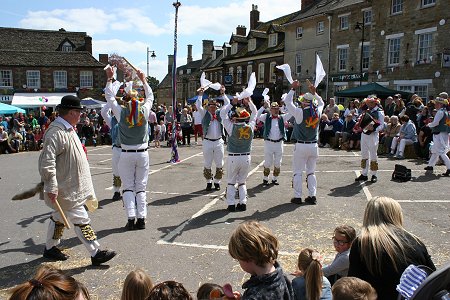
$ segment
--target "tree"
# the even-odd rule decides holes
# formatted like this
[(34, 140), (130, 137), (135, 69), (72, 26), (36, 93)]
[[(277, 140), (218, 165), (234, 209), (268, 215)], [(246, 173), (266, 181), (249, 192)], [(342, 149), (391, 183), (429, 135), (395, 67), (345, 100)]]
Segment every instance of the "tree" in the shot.
[(156, 91), (158, 86), (160, 82), (156, 78), (151, 76), (147, 76), (146, 78), (149, 85), (152, 89), (154, 91)]

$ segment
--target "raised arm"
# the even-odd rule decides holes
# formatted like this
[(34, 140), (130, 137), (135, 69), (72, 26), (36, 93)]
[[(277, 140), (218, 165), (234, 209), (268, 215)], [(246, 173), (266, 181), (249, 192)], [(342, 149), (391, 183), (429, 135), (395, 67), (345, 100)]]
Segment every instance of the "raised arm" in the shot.
[(106, 122), (109, 127), (111, 127), (111, 123), (112, 117), (109, 113), (110, 108), (111, 110), (110, 105), (108, 101), (107, 104), (104, 105), (101, 110), (101, 115)]
[(300, 108), (296, 107), (293, 103), (293, 97), (295, 93), (295, 89), (299, 87), (301, 85), (300, 84), (297, 80), (292, 83), (291, 89), (284, 99), (284, 103), (285, 103), (289, 114), (295, 117), (296, 123), (301, 123), (303, 119), (303, 110)]
[(114, 70), (113, 67), (109, 66), (105, 71), (108, 79), (107, 82), (105, 89), (105, 97), (111, 108), (118, 122), (120, 122), (121, 108), (119, 104), (117, 102), (115, 97), (117, 93), (120, 88), (121, 84), (119, 81), (116, 81), (112, 82), (114, 74)]
[(231, 134), (232, 132), (233, 124), (229, 118), (228, 116), (228, 112), (230, 111), (232, 107), (231, 103), (230, 103), (226, 105), (220, 110), (220, 116), (222, 120), (224, 128), (227, 130), (228, 134)]
[(201, 87), (198, 91), (198, 97), (196, 101), (196, 106), (198, 110), (202, 117), (203, 118), (206, 112), (206, 111), (203, 107), (203, 97), (204, 89), (202, 88)]

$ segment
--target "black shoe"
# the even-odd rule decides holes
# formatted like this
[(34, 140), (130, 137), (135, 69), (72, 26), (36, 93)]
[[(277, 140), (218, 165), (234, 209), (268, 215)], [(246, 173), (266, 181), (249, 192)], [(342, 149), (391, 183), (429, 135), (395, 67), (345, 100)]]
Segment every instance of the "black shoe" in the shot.
[(236, 206), (234, 205), (228, 205), (227, 210), (230, 212), (235, 212), (236, 210)]
[(362, 175), (362, 174), (354, 180), (357, 182), (360, 181), (366, 181), (368, 180), (368, 176)]
[(424, 170), (429, 171), (433, 171), (433, 167), (432, 166), (428, 166), (424, 168)]
[(309, 197), (305, 198), (305, 203), (312, 205), (316, 205), (317, 203), (316, 197), (314, 196), (307, 196)]
[(212, 189), (212, 183), (207, 183), (206, 190), (207, 191), (211, 191)]
[(220, 184), (218, 183), (214, 183), (214, 189), (217, 191), (221, 190), (220, 189)]
[(300, 198), (294, 198), (296, 197), (290, 199), (291, 203), (298, 204), (302, 204), (302, 199)]
[(135, 228), (135, 219), (129, 219), (126, 225), (125, 226), (126, 230), (134, 230)]
[(268, 186), (269, 184), (268, 180), (263, 179), (263, 186)]
[(145, 229), (145, 219), (143, 218), (138, 218), (136, 224), (135, 223), (135, 228), (141, 230), (141, 229)]
[(239, 204), (236, 205), (236, 210), (239, 211), (246, 211), (246, 204), (237, 203)]
[(442, 174), (443, 175), (441, 176), (450, 177), (450, 169), (446, 169), (448, 170), (446, 172)]
[(276, 185), (280, 185), (279, 184), (277, 180), (272, 180), (272, 184)]
[(101, 265), (101, 264), (106, 262), (110, 260), (114, 257), (116, 256), (116, 252), (109, 250), (99, 250), (95, 256), (91, 258), (92, 265), (97, 266)]
[(115, 192), (112, 198), (113, 201), (116, 201), (121, 199), (122, 197), (120, 193), (121, 192)]
[(377, 181), (377, 176), (376, 175), (372, 175), (371, 180), (372, 183), (376, 183)]
[(62, 251), (55, 246), (52, 247), (52, 248), (48, 250), (46, 249), (44, 250), (43, 257), (49, 259), (57, 261), (64, 261), (68, 259), (68, 256), (61, 252)]

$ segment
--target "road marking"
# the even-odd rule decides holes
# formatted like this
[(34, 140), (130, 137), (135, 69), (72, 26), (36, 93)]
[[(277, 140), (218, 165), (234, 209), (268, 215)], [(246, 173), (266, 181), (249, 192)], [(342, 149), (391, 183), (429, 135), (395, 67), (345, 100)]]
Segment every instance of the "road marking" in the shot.
[(108, 158), (110, 159), (103, 160), (98, 162), (98, 163), (102, 163), (112, 160), (112, 158)]
[[(225, 195), (225, 191), (208, 203), (201, 209), (187, 220), (180, 225), (175, 229), (166, 235), (162, 240), (163, 241), (167, 243), (171, 243), (170, 240), (181, 233), (186, 226), (193, 220), (200, 216), (211, 207), (217, 203), (218, 202), (222, 195)], [(262, 165), (263, 165), (264, 161), (264, 159), (260, 164), (250, 171), (247, 178), (254, 174)]]
[[(360, 186), (362, 186), (362, 188), (367, 200), (368, 201), (372, 199), (372, 196), (368, 188), (365, 184), (365, 182), (360, 183)], [(356, 177), (359, 177), (361, 173), (358, 171), (354, 171), (356, 175)]]
[(199, 152), (199, 153), (193, 155), (179, 161), (180, 162), (174, 163), (168, 163), (170, 164), (166, 166), (159, 169), (154, 170), (149, 172), (149, 175), (156, 173), (160, 171), (174, 166), (175, 165), (179, 164), (188, 160), (194, 157), (200, 156), (204, 153), (203, 152)]
[(396, 200), (397, 202), (410, 203), (450, 203), (450, 200)]
[(106, 145), (104, 146), (98, 146), (93, 148), (87, 149), (88, 154), (90, 152), (106, 149), (104, 148), (110, 148), (111, 146)]

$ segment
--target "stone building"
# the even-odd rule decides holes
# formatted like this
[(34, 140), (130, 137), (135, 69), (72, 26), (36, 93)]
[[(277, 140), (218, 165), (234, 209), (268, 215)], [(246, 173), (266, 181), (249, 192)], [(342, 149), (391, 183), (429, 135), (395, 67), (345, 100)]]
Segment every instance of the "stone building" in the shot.
[(68, 94), (75, 94), (82, 98), (89, 97), (100, 99), (106, 79), (103, 69), (107, 62), (108, 55), (104, 55), (105, 62), (100, 62), (92, 56), (92, 38), (84, 32), (69, 32), (62, 29), (57, 31), (45, 30), (36, 30), (13, 28), (0, 28), (0, 38), (3, 42), (0, 46), (0, 92), (3, 102), (11, 103), (24, 107), (39, 107), (44, 105), (52, 107), (58, 104), (62, 96)]

